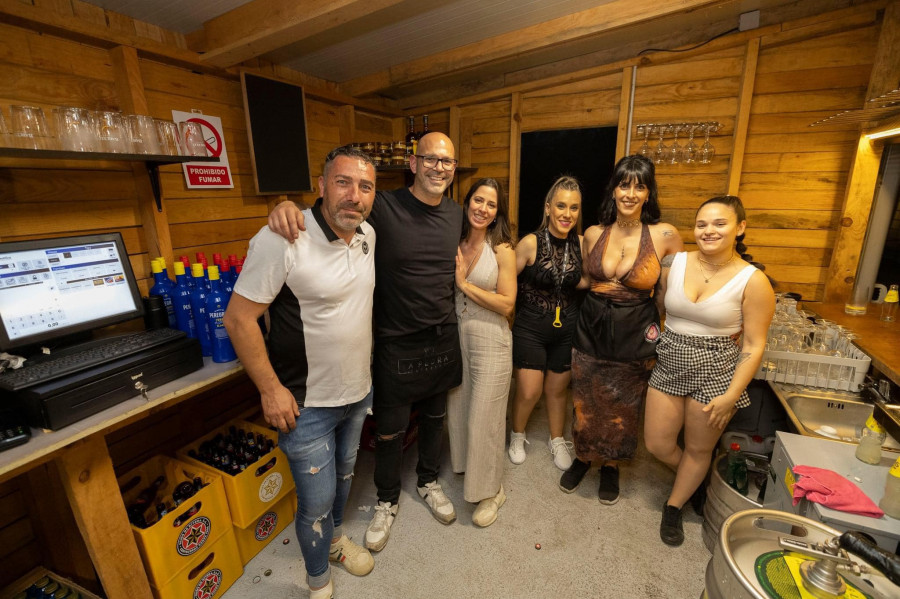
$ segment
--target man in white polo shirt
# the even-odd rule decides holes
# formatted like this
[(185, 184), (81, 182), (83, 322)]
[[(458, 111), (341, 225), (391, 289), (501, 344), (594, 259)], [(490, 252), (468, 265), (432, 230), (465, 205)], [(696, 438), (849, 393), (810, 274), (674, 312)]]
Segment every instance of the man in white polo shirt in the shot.
[[(370, 157), (358, 150), (343, 146), (329, 153), (318, 184), (322, 199), (304, 213), (308, 227), (293, 244), (264, 227), (251, 240), (247, 258), (225, 315), (225, 326), (246, 371), (259, 390), (266, 421), (280, 430), (279, 446), (287, 454), (296, 485), (299, 507), (295, 523), (312, 599), (332, 598), (333, 590), (329, 561), (341, 562), (349, 573), (362, 576), (371, 571), (375, 563), (370, 553), (343, 535), (341, 526), (364, 419), (372, 401), (371, 362), (375, 232), (365, 219), (371, 211), (375, 194), (375, 169)], [(256, 321), (268, 308), (271, 324), (267, 343)]]

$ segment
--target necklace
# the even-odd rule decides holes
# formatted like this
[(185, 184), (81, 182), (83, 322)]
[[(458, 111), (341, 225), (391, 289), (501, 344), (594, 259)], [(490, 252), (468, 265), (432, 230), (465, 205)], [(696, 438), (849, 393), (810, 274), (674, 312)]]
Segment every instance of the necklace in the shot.
[(632, 220), (626, 221), (621, 220), (617, 220), (616, 223), (619, 228), (631, 228), (636, 227), (641, 225), (640, 219), (636, 219)]
[(731, 256), (727, 261), (720, 263), (711, 262), (704, 259), (698, 255), (698, 260), (703, 263), (711, 266), (720, 267), (724, 266), (728, 264), (734, 260), (735, 256), (733, 250)]
[[(705, 283), (709, 283), (712, 278), (721, 271), (721, 268), (732, 262), (734, 258), (734, 254), (732, 252), (732, 257), (728, 261), (721, 263), (710, 262), (703, 259), (698, 255), (698, 263), (697, 261), (698, 270), (700, 271)], [(716, 270), (707, 276), (702, 264), (704, 264), (715, 266)]]

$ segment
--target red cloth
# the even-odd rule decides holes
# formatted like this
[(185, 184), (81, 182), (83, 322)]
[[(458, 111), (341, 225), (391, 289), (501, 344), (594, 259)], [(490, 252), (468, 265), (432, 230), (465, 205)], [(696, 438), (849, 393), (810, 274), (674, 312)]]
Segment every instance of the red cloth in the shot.
[(835, 472), (830, 470), (808, 466), (800, 465), (793, 468), (793, 473), (800, 476), (794, 486), (793, 493), (793, 505), (797, 505), (801, 498), (805, 497), (810, 501), (824, 505), (835, 510), (876, 518), (884, 517), (884, 512), (864, 493), (852, 482)]

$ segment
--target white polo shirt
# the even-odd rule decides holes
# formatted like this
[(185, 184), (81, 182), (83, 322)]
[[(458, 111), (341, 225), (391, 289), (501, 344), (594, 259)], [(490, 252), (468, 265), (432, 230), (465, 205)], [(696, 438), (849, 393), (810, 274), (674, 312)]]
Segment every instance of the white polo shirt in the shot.
[(371, 387), (372, 310), (375, 281), (375, 232), (367, 222), (361, 223), (349, 245), (337, 236), (324, 220), (320, 206), (303, 211), (307, 228), (292, 244), (265, 226), (251, 239), (247, 259), (233, 291), (252, 301), (269, 305), (270, 329), (267, 344), (270, 361), (281, 382), (292, 392), (301, 407), (332, 407), (346, 405), (364, 399)]

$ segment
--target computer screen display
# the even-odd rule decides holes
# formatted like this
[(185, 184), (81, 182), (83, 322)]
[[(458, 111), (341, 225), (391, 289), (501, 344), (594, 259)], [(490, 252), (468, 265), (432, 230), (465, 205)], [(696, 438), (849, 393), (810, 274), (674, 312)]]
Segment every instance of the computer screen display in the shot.
[(0, 350), (7, 350), (101, 327), (140, 317), (143, 311), (140, 295), (120, 233), (107, 234), (40, 240), (0, 243)]

